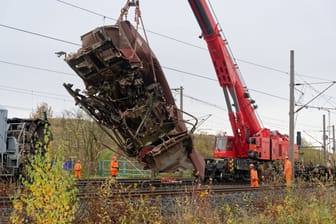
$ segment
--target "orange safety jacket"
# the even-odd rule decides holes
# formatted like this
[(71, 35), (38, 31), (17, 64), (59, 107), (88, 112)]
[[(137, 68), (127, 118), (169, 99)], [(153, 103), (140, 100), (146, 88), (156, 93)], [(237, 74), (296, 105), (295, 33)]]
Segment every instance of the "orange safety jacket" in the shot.
[(110, 164), (110, 171), (112, 176), (116, 176), (117, 175), (117, 171), (119, 167), (118, 168), (118, 163), (119, 162), (115, 161), (112, 160)]
[(80, 163), (77, 163), (74, 165), (75, 175), (78, 179), (81, 177), (81, 171), (82, 167)]
[(291, 178), (292, 174), (292, 167), (291, 163), (287, 158), (284, 163), (284, 174), (286, 178), (287, 181), (287, 178)]
[(257, 187), (259, 186), (258, 179), (258, 174), (257, 170), (253, 169), (250, 170), (250, 175), (251, 187)]
[(81, 171), (82, 168), (80, 163), (76, 163), (74, 167), (74, 170), (77, 171)]

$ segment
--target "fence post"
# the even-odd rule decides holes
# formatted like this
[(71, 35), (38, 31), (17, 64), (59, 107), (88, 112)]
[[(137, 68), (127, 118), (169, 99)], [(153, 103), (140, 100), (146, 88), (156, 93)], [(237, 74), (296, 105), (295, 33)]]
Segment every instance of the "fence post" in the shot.
[(102, 178), (103, 175), (102, 170), (102, 161), (99, 161), (99, 174)]
[(123, 161), (122, 168), (123, 166), (122, 175), (125, 176), (126, 176), (126, 162), (124, 159)]

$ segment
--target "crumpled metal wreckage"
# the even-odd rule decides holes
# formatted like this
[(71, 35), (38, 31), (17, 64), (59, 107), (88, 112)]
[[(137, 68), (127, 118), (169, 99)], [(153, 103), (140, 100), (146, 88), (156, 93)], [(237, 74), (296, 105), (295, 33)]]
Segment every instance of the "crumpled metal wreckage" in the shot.
[(81, 36), (82, 46), (76, 53), (67, 55), (65, 60), (69, 65), (83, 80), (85, 85), (85, 90), (73, 89), (72, 83), (63, 85), (74, 98), (77, 104), (105, 129), (112, 133), (110, 136), (123, 151), (130, 157), (135, 157), (143, 164), (145, 169), (151, 169), (156, 172), (171, 172), (194, 168), (194, 173), (202, 178), (204, 167), (204, 160), (193, 147), (192, 132), (198, 122), (195, 117), (194, 127), (189, 132), (183, 119), (182, 112), (177, 107), (167, 81), (158, 60), (145, 41), (129, 21), (118, 21), (117, 24), (99, 27)]

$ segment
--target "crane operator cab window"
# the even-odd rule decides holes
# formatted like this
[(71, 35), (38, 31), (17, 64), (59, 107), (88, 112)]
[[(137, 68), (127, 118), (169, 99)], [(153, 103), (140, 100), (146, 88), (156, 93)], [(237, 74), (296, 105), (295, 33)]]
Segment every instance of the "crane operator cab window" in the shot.
[(215, 149), (217, 150), (221, 150), (232, 151), (232, 141), (229, 140), (233, 140), (227, 137), (229, 136), (217, 136), (216, 139), (216, 145)]

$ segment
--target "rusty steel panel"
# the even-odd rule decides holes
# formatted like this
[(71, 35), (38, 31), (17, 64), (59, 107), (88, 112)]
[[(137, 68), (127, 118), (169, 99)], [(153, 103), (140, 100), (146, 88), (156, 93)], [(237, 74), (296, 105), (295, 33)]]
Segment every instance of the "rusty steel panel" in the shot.
[(113, 131), (110, 136), (129, 157), (135, 157), (144, 164), (144, 168), (152, 169), (157, 172), (173, 172), (180, 169), (188, 169), (194, 167), (196, 172), (204, 172), (204, 161), (193, 147), (192, 137), (183, 120), (181, 111), (176, 106), (169, 86), (158, 60), (146, 42), (132, 25), (127, 21), (120, 21), (115, 25), (99, 27), (81, 36), (82, 46), (76, 53), (68, 55), (65, 59), (71, 68), (84, 80), (85, 90), (72, 89), (72, 84), (64, 84), (65, 88), (74, 98), (77, 104), (84, 110), (106, 130)]

